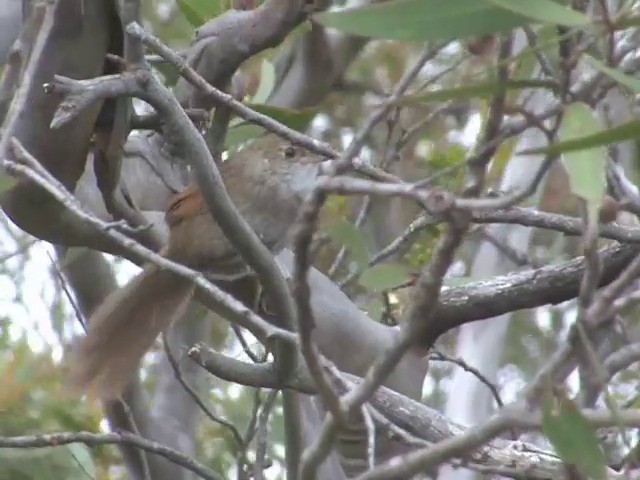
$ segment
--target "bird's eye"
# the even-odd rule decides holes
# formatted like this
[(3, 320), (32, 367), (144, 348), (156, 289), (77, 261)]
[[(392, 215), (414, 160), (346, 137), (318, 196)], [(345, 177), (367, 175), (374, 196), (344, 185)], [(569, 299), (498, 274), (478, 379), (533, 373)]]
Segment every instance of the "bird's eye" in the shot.
[(296, 151), (294, 147), (292, 146), (287, 146), (284, 151), (284, 154), (286, 158), (291, 158), (295, 157), (296, 153)]

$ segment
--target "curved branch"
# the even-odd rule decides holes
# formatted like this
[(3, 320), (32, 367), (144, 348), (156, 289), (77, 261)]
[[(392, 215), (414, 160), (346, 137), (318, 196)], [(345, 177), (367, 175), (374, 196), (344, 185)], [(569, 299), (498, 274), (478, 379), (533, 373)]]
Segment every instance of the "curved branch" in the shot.
[[(252, 10), (229, 10), (221, 15), (210, 20), (198, 29), (193, 43), (189, 50), (187, 61), (207, 82), (219, 88), (224, 88), (239, 66), (247, 59), (265, 49), (278, 46), (294, 28), (306, 19), (309, 12), (305, 5), (311, 3), (295, 0), (266, 0), (259, 7)], [(204, 96), (199, 91), (192, 89), (184, 79), (180, 78), (175, 88), (176, 94), (181, 104), (202, 108), (209, 108), (213, 106), (211, 99)]]
[(161, 456), (207, 480), (224, 480), (221, 476), (204, 465), (177, 451), (155, 442), (147, 440), (139, 436), (126, 432), (99, 434), (88, 432), (62, 432), (56, 433), (9, 437), (0, 437), (0, 448), (28, 448), (49, 447), (74, 443), (83, 443), (88, 446), (94, 446), (108, 444), (123, 444), (130, 445)]

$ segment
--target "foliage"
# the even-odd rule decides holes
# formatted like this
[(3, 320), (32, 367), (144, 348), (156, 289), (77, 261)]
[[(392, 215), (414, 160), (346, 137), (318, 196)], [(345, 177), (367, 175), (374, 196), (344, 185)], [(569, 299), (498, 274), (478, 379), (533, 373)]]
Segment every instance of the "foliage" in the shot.
[[(313, 20), (342, 32), (374, 38), (339, 86), (318, 105), (297, 109), (269, 105), (269, 98), (277, 83), (276, 57), (284, 50), (280, 47), (262, 53), (241, 67), (249, 86), (243, 104), (296, 130), (309, 131), (341, 147), (386, 98), (423, 46), (416, 42), (453, 41), (450, 48), (433, 60), (431, 69), (397, 102), (394, 119), (381, 124), (370, 134), (362, 156), (408, 180), (430, 179), (430, 185), (457, 192), (465, 185), (464, 163), (473, 153), (482, 127), (488, 120), (489, 102), (497, 93), (506, 92), (508, 116), (521, 114), (519, 100), (525, 91), (559, 95), (563, 83), (554, 78), (533, 78), (540, 57), (557, 70), (568, 60), (558, 55), (565, 36), (561, 27), (578, 27), (593, 36), (602, 34), (601, 27), (565, 2), (549, 0), (462, 0), (447, 2), (436, 0), (393, 0), (372, 5), (315, 14)], [(405, 311), (408, 290), (403, 288), (430, 259), (445, 227), (441, 224), (424, 228), (382, 263), (372, 264), (371, 258), (404, 231), (421, 211), (413, 201), (374, 201), (360, 226), (354, 225), (364, 202), (331, 194), (322, 213), (320, 233), (325, 240), (315, 265), (325, 272), (343, 247), (346, 253), (334, 276), (339, 280), (354, 276), (344, 289), (373, 319), (390, 322)], [(64, 391), (60, 355), (77, 323), (69, 298), (59, 287), (53, 296), (42, 294), (40, 300), (49, 316), (41, 320), (51, 327), (42, 349), (33, 348), (21, 324), (14, 309), (0, 319), (0, 436), (60, 430), (101, 430), (102, 413), (99, 404), (71, 399)], [(593, 222), (605, 192), (607, 147), (639, 137), (640, 121), (635, 119), (613, 126), (601, 126), (590, 104), (570, 98), (558, 130), (558, 140), (544, 147), (515, 152), (515, 139), (502, 142), (493, 156), (487, 180), (487, 190), (496, 188), (512, 155), (561, 155), (570, 188), (561, 195), (572, 193), (584, 199)], [(541, 364), (555, 351), (573, 315), (572, 304), (519, 313), (511, 325), (502, 364), (503, 371), (514, 372), (519, 383), (532, 379)], [(0, 479), (44, 478), (44, 471), (60, 469), (60, 478), (101, 478), (121, 461), (114, 448), (94, 448), (91, 460), (85, 447), (73, 445), (37, 451), (0, 450)], [(570, 398), (558, 395), (543, 408), (543, 432), (562, 459), (593, 478), (604, 478), (605, 457), (598, 438)], [(143, 13), (156, 35), (176, 49), (187, 46), (196, 28), (230, 8), (230, 1), (178, 0), (167, 19), (161, 16), (159, 2), (145, 2)], [(208, 384), (207, 405), (243, 433), (254, 418), (256, 390), (220, 382)], [(196, 428), (198, 460), (219, 472), (233, 471), (239, 449), (227, 428), (206, 419)], [(509, 59), (510, 79), (499, 82), (492, 43), (480, 55), (470, 51), (469, 43), (526, 26), (536, 33), (538, 40)], [(588, 65), (631, 94), (640, 93), (640, 81), (607, 59), (598, 58), (597, 48), (583, 56)], [(426, 402), (442, 407), (452, 368), (439, 366), (430, 371)], [(233, 119), (225, 143), (230, 152), (261, 134), (265, 130), (241, 119)], [(283, 431), (281, 405), (277, 403), (272, 420), (268, 458), (282, 466)], [(14, 263), (3, 266), (17, 295), (1, 299), (12, 305), (25, 305), (22, 264)], [(522, 246), (521, 254), (543, 249), (550, 263), (560, 257), (543, 242)], [(626, 371), (616, 379), (621, 391), (639, 379), (633, 371)], [(446, 282), (447, 287), (470, 281), (464, 272), (452, 272)], [(242, 356), (236, 340), (218, 345), (223, 350)], [(1, 175), (0, 194), (14, 184), (11, 177)], [(441, 340), (447, 351), (455, 350), (453, 335)], [(158, 67), (170, 84), (175, 78), (166, 67)], [(153, 368), (146, 369), (147, 385), (153, 385)], [(617, 18), (618, 25), (632, 25), (628, 19)], [(443, 105), (451, 108), (447, 114), (436, 110)], [(60, 280), (51, 274), (52, 285)]]
[(72, 444), (63, 446), (27, 450), (23, 449), (0, 449), (0, 480), (29, 480), (46, 478), (53, 480), (85, 480), (89, 478), (95, 478), (96, 470), (91, 457), (91, 453), (87, 447), (79, 444)]
[(574, 464), (586, 475), (597, 480), (606, 479), (606, 460), (593, 429), (587, 422), (575, 404), (569, 399), (561, 395), (553, 399), (548, 400), (543, 411), (543, 430), (559, 454), (567, 463)]

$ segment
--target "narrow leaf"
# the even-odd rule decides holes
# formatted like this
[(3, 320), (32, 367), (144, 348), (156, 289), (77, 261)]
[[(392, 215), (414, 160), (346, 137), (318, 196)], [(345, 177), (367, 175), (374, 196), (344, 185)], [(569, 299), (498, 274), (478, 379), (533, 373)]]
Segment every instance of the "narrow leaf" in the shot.
[(177, 5), (187, 21), (190, 25), (196, 28), (204, 24), (206, 20), (203, 14), (196, 9), (193, 5), (191, 1), (187, 0), (177, 0)]
[(603, 146), (640, 137), (640, 120), (633, 120), (609, 129), (601, 130), (595, 133), (576, 137), (569, 140), (559, 142), (546, 147), (527, 149), (518, 152), (519, 155), (556, 154), (565, 153), (594, 147)]
[(92, 460), (91, 454), (86, 446), (78, 444), (66, 445), (36, 449), (0, 449), (0, 479), (23, 480), (52, 479), (79, 480), (88, 480), (96, 478), (96, 470)]
[[(304, 131), (316, 114), (316, 108), (307, 108), (299, 110), (293, 110), (265, 104), (260, 104), (246, 103), (250, 108), (267, 116), (297, 131)], [(246, 121), (241, 121), (231, 126), (225, 140), (225, 147), (232, 148), (237, 145), (257, 137), (264, 132), (264, 128)]]
[(335, 223), (327, 227), (326, 231), (330, 238), (339, 246), (343, 245), (347, 247), (352, 258), (356, 262), (360, 268), (364, 268), (368, 264), (369, 258), (369, 254), (363, 234), (350, 222), (343, 220)]
[(381, 291), (388, 290), (406, 283), (408, 279), (409, 271), (407, 267), (401, 264), (379, 264), (367, 269), (363, 271), (360, 277), (359, 282), (363, 287), (374, 290)]
[(385, 310), (385, 304), (379, 298), (375, 298), (367, 303), (364, 308), (369, 317), (375, 321), (379, 322), (382, 318), (383, 314)]
[(261, 66), (260, 84), (256, 92), (251, 101), (256, 104), (261, 104), (265, 102), (272, 91), (275, 84), (275, 69), (272, 63), (264, 59)]
[(453, 100), (459, 100), (478, 97), (479, 98), (485, 98), (493, 96), (501, 87), (507, 90), (518, 90), (528, 88), (546, 88), (552, 90), (556, 88), (556, 83), (543, 80), (508, 80), (503, 87), (495, 82), (485, 82), (457, 87), (441, 89), (418, 95), (411, 95), (403, 97), (399, 103), (405, 105), (410, 105), (419, 102), (425, 103), (432, 102), (439, 102)]
[(264, 128), (247, 122), (241, 122), (230, 127), (225, 138), (225, 147), (228, 149), (233, 149), (241, 144), (258, 137), (264, 133)]
[(568, 398), (558, 398), (552, 401), (547, 401), (543, 408), (542, 430), (554, 447), (559, 456), (567, 463), (573, 464), (588, 478), (599, 480), (606, 478), (606, 463), (604, 454), (600, 446), (594, 430), (588, 423), (577, 407)]
[(10, 176), (5, 174), (0, 171), (0, 193), (1, 193), (9, 189), (16, 183), (16, 179)]
[[(590, 219), (596, 220), (598, 209), (606, 192), (606, 160), (607, 152), (603, 146), (599, 146), (577, 151), (564, 153), (562, 159), (564, 165), (568, 173), (572, 192), (581, 197), (586, 201)], [(572, 140), (584, 133), (591, 134), (599, 132), (599, 124), (592, 109), (586, 104), (578, 102), (569, 105), (566, 109), (558, 134), (560, 139), (564, 141)]]
[(487, 0), (492, 4), (525, 16), (538, 22), (569, 26), (579, 26), (588, 24), (590, 21), (588, 17), (578, 12), (551, 0)]
[(222, 0), (177, 0), (178, 7), (187, 20), (193, 27), (197, 28), (210, 19), (222, 13), (224, 9), (222, 4)]
[(314, 117), (317, 111), (316, 108), (307, 108), (296, 110), (265, 104), (247, 103), (246, 105), (252, 109), (269, 117), (295, 130), (300, 131), (305, 130)]
[(369, 37), (402, 40), (430, 41), (459, 39), (507, 31), (530, 23), (531, 19), (524, 15), (497, 6), (486, 0), (458, 0), (454, 1), (430, 0), (392, 0), (386, 2), (373, 4), (331, 12), (324, 12), (314, 15), (314, 20), (327, 27), (332, 27), (348, 33)]
[(479, 279), (466, 276), (450, 276), (443, 279), (443, 284), (447, 287), (460, 287), (465, 285), (475, 280), (479, 280)]
[(601, 61), (591, 56), (587, 55), (585, 57), (590, 64), (594, 67), (634, 93), (640, 93), (640, 80), (632, 76), (626, 74), (614, 68), (608, 66)]

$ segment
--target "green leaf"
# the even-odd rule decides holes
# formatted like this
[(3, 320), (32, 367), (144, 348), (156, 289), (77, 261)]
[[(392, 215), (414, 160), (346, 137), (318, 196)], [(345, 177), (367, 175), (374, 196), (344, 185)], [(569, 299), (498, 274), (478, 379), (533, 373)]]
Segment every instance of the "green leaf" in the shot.
[(178, 6), (188, 22), (194, 27), (197, 28), (210, 19), (222, 13), (224, 9), (223, 8), (222, 0), (177, 0)]
[(530, 23), (531, 19), (525, 16), (495, 5), (487, 0), (459, 0), (453, 1), (431, 0), (392, 0), (390, 1), (337, 11), (314, 14), (314, 20), (326, 27), (332, 27), (348, 33), (369, 37), (402, 40), (428, 41), (457, 39), (507, 31)]
[[(273, 119), (297, 131), (304, 131), (315, 116), (317, 111), (316, 108), (308, 108), (295, 110), (264, 104), (244, 103), (249, 107), (258, 112), (268, 116)], [(241, 121), (233, 124), (230, 128), (225, 140), (225, 147), (231, 148), (261, 135), (265, 130), (264, 128), (246, 121)]]
[(381, 320), (385, 310), (385, 305), (383, 301), (378, 298), (374, 298), (364, 306), (366, 312), (371, 319), (377, 322)]
[(591, 56), (587, 55), (585, 57), (590, 64), (594, 67), (634, 93), (640, 93), (640, 80), (632, 76), (626, 74), (614, 68), (608, 66), (601, 61)]
[(275, 84), (275, 69), (273, 64), (265, 59), (262, 63), (261, 68), (260, 84), (255, 94), (251, 100), (255, 104), (263, 104), (267, 99), (269, 95), (272, 91)]
[(8, 175), (4, 174), (0, 171), (0, 194), (14, 186), (16, 182), (16, 179)]
[(65, 446), (69, 453), (69, 456), (73, 458), (73, 462), (71, 462), (75, 468), (73, 469), (76, 475), (79, 479), (84, 478), (95, 478), (96, 476), (95, 466), (93, 460), (90, 449), (83, 444), (73, 443)]
[(448, 276), (443, 279), (443, 284), (448, 287), (460, 287), (472, 282), (480, 279), (464, 276)]
[(524, 80), (531, 79), (539, 65), (538, 54), (542, 54), (547, 60), (551, 68), (555, 69), (559, 67), (559, 62), (558, 45), (560, 41), (557, 26), (553, 25), (543, 25), (535, 30), (537, 41), (533, 47), (527, 46), (511, 59), (514, 65), (511, 77), (512, 80)]
[[(569, 176), (572, 192), (581, 197), (586, 201), (589, 214), (589, 218), (593, 220), (597, 218), (598, 209), (606, 192), (606, 163), (607, 153), (603, 145), (582, 150), (564, 153), (562, 160)], [(580, 102), (575, 102), (566, 107), (561, 125), (558, 134), (561, 141), (572, 140), (585, 133), (592, 134), (599, 131), (599, 123), (590, 106)]]
[(0, 480), (38, 480), (42, 479), (61, 480), (88, 480), (96, 478), (96, 471), (89, 450), (83, 445), (75, 444), (61, 446), (32, 449), (0, 449)]
[(355, 226), (351, 223), (345, 220), (341, 220), (326, 227), (326, 232), (332, 240), (339, 246), (343, 245), (347, 248), (352, 258), (360, 268), (364, 268), (368, 265), (369, 259), (369, 252), (362, 232)]
[(264, 128), (247, 122), (241, 122), (230, 127), (225, 138), (225, 147), (228, 149), (232, 149), (248, 141), (256, 138), (264, 133)]
[(606, 479), (606, 463), (604, 454), (600, 446), (594, 430), (588, 423), (577, 407), (569, 399), (563, 397), (547, 401), (543, 407), (542, 430), (549, 440), (560, 457), (567, 463), (575, 465), (585, 476), (598, 480)]
[(177, 0), (178, 7), (179, 7), (182, 13), (190, 25), (197, 28), (198, 27), (205, 23), (205, 19), (203, 15), (194, 8), (191, 1), (185, 0)]
[(632, 139), (640, 138), (640, 120), (633, 120), (614, 127), (597, 132), (592, 134), (576, 137), (570, 140), (559, 142), (546, 147), (527, 149), (518, 152), (519, 155), (558, 154), (570, 152), (600, 146), (607, 145)]
[(401, 264), (390, 264), (379, 264), (367, 269), (363, 271), (359, 279), (359, 283), (364, 287), (370, 289), (380, 291), (388, 290), (401, 285), (407, 282), (409, 274), (409, 268)]
[(629, 28), (636, 27), (640, 24), (640, 17), (636, 15), (631, 14), (631, 15), (622, 16), (616, 20), (616, 28), (620, 30)]
[[(418, 95), (410, 95), (404, 97), (398, 102), (403, 105), (411, 105), (420, 102), (424, 103), (433, 102), (440, 102), (452, 100), (458, 100), (478, 97), (481, 98), (487, 98), (493, 96), (501, 87), (495, 82), (483, 82), (477, 84), (458, 87), (441, 89)], [(540, 88), (555, 89), (556, 85), (552, 82), (541, 80), (508, 80), (504, 86), (505, 90), (518, 90), (528, 88)]]
[(588, 17), (578, 12), (551, 0), (487, 0), (492, 4), (528, 17), (533, 20), (543, 23), (548, 23), (567, 26), (578, 26), (588, 24), (590, 21)]
[(300, 131), (305, 130), (311, 121), (316, 116), (317, 109), (313, 107), (296, 110), (265, 104), (247, 103), (246, 105), (254, 110), (267, 116), (295, 130)]

